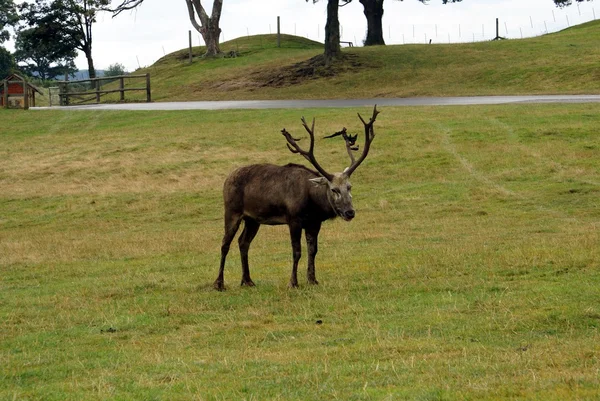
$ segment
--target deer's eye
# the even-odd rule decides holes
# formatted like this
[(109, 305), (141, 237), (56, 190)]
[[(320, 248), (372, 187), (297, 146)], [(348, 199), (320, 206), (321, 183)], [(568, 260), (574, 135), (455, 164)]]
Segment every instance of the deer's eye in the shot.
[(337, 197), (341, 196), (341, 192), (340, 189), (336, 188), (333, 188), (332, 191), (336, 197)]

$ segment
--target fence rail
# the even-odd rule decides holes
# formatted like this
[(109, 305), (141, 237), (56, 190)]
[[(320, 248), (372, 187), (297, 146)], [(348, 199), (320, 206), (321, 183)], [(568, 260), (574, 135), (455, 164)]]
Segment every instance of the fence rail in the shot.
[[(87, 79), (83, 80), (63, 81), (58, 81), (58, 87), (59, 105), (65, 106), (90, 102), (100, 103), (102, 96), (113, 93), (120, 93), (119, 101), (125, 101), (125, 93), (133, 91), (146, 91), (146, 102), (151, 102), (151, 93), (150, 74), (144, 74), (142, 75), (127, 75)], [(125, 79), (141, 79), (145, 80), (145, 87), (125, 87)], [(102, 82), (106, 82), (110, 83), (118, 81), (118, 88), (102, 89)], [(88, 90), (81, 90), (87, 87), (91, 88)]]

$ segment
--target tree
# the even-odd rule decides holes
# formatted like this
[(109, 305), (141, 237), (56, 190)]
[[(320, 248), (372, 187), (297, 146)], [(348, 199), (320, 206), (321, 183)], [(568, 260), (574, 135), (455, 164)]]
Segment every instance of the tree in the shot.
[(15, 68), (15, 61), (13, 55), (9, 51), (4, 48), (0, 46), (0, 78), (3, 78), (11, 74)]
[(10, 34), (6, 27), (15, 25), (19, 19), (13, 0), (0, 0), (0, 43), (2, 43), (10, 38)]
[[(353, 0), (327, 0), (327, 16), (325, 28), (324, 57), (325, 65), (328, 66), (332, 63), (334, 59), (339, 58), (341, 54), (340, 41), (339, 8), (351, 2)], [(306, 0), (306, 2), (312, 1), (313, 5), (320, 0)]]
[(359, 0), (363, 7), (365, 16), (367, 20), (367, 32), (364, 44), (365, 46), (378, 45), (384, 45), (382, 20), (384, 11), (383, 8), (383, 0)]
[[(556, 6), (561, 7), (561, 8), (564, 7), (569, 6), (571, 5), (573, 1), (571, 0), (553, 0)], [(576, 2), (591, 1), (593, 0), (575, 0)]]
[[(188, 11), (189, 19), (193, 27), (201, 34), (206, 45), (206, 52), (203, 57), (213, 57), (221, 54), (219, 43), (221, 32), (219, 24), (222, 10), (223, 0), (213, 0), (212, 11), (210, 17), (202, 5), (201, 0), (185, 0)], [(115, 16), (124, 11), (133, 9), (142, 4), (145, 0), (118, 0), (122, 3), (115, 8), (106, 9), (112, 12)]]
[(42, 26), (50, 21), (54, 21), (60, 26), (55, 30), (56, 38), (61, 38), (70, 43), (74, 48), (82, 51), (87, 59), (89, 76), (91, 78), (95, 78), (96, 74), (92, 54), (92, 45), (93, 41), (92, 26), (96, 21), (97, 14), (106, 6), (110, 4), (110, 0), (36, 0), (36, 3), (22, 3), (21, 10), (27, 22), (30, 27), (38, 26)]
[(105, 77), (109, 77), (120, 76), (127, 74), (125, 66), (119, 63), (114, 63), (116, 64), (112, 64), (105, 70), (104, 75)]
[[(383, 5), (384, 0), (358, 0), (363, 6), (365, 16), (367, 20), (367, 34), (364, 43), (365, 46), (378, 45), (386, 45), (383, 36), (383, 27), (382, 20), (384, 12)], [(463, 0), (442, 0), (443, 4), (459, 2)], [(425, 4), (430, 0), (419, 0), (421, 3)]]
[(324, 53), (325, 65), (329, 66), (335, 59), (339, 57), (341, 53), (340, 42), (339, 5), (339, 0), (328, 0), (327, 7), (327, 19), (325, 29), (325, 46)]
[(57, 36), (56, 31), (60, 32), (60, 24), (48, 20), (46, 24), (27, 29), (20, 30), (17, 35), (15, 46), (15, 58), (19, 65), (20, 69), (32, 76), (36, 76), (44, 80), (50, 79), (54, 79), (59, 75), (70, 73), (76, 71), (74, 61), (76, 54), (75, 48), (67, 41), (63, 37)]

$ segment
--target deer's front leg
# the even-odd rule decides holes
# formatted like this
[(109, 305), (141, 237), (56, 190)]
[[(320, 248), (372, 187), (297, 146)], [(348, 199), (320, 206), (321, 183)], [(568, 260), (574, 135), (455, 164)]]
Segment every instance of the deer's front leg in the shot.
[(289, 225), (291, 240), (292, 249), (293, 255), (293, 261), (292, 272), (290, 280), (288, 287), (293, 288), (298, 287), (297, 272), (298, 264), (301, 257), (301, 240), (302, 228), (301, 224), (292, 221)]
[(314, 226), (305, 228), (306, 239), (308, 251), (308, 258), (307, 279), (308, 283), (316, 285), (318, 284), (315, 273), (315, 258), (318, 251), (318, 235), (321, 227), (321, 223), (319, 223)]

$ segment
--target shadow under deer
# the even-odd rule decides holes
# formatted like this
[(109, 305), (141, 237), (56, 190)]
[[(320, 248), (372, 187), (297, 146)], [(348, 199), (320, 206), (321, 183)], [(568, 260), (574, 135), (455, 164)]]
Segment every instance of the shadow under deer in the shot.
[(243, 220), (244, 227), (238, 241), (241, 256), (242, 270), (241, 286), (254, 286), (250, 273), (248, 259), (249, 248), (261, 225), (288, 225), (293, 253), (292, 272), (288, 287), (298, 287), (297, 271), (301, 253), (301, 236), (304, 229), (308, 252), (307, 280), (309, 284), (318, 284), (315, 273), (315, 259), (318, 249), (318, 237), (322, 222), (338, 217), (350, 222), (356, 215), (352, 203), (350, 176), (366, 158), (375, 135), (373, 126), (379, 112), (375, 105), (371, 119), (367, 123), (359, 113), (358, 116), (364, 126), (365, 140), (362, 153), (359, 158), (355, 159), (353, 152), (358, 150), (356, 143), (357, 136), (348, 135), (345, 129), (328, 137), (342, 136), (345, 141), (347, 152), (350, 158), (350, 166), (340, 173), (329, 174), (317, 161), (314, 154), (315, 135), (314, 130), (315, 122), (314, 117), (310, 128), (302, 116), (302, 124), (308, 133), (310, 141), (308, 150), (302, 149), (298, 144), (299, 139), (294, 138), (285, 128), (281, 131), (286, 140), (289, 150), (304, 157), (317, 170), (314, 171), (304, 166), (292, 163), (282, 166), (267, 164), (255, 164), (242, 167), (232, 172), (225, 181), (223, 190), (225, 234), (222, 241), (219, 273), (213, 287), (220, 291), (224, 290), (224, 266), (230, 246)]

